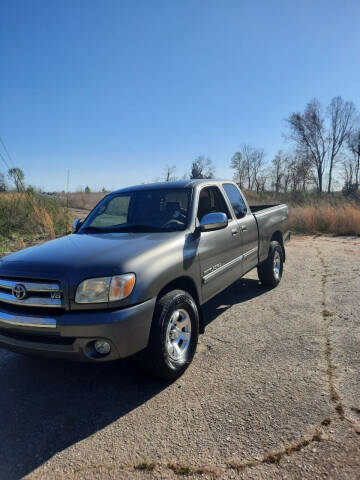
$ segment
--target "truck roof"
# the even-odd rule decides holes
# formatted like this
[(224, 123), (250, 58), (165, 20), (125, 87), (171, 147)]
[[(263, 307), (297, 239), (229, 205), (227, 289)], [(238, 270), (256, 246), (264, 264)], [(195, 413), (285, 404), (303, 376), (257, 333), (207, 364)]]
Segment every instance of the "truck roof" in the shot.
[(225, 181), (230, 182), (226, 180), (202, 179), (193, 179), (189, 180), (182, 180), (170, 182), (161, 182), (145, 184), (131, 186), (120, 189), (111, 193), (117, 193), (129, 191), (145, 190), (162, 189), (160, 188), (167, 189), (192, 188), (199, 185), (204, 184), (217, 184)]

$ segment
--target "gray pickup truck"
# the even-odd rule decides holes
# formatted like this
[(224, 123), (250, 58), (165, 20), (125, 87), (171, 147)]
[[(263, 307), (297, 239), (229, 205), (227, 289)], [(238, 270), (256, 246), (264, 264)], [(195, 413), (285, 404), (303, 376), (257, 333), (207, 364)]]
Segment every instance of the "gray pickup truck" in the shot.
[(256, 266), (261, 283), (275, 288), (281, 280), (285, 258), (285, 243), (290, 237), (288, 226), (288, 210), (286, 205), (267, 205), (250, 207), (236, 184), (227, 181), (191, 180), (177, 182), (150, 184), (126, 188), (107, 195), (92, 211), (84, 221), (75, 220), (73, 234), (6, 256), (0, 260), (0, 346), (14, 351), (94, 362), (113, 360), (137, 354), (145, 368), (152, 374), (165, 379), (175, 378), (183, 373), (195, 354), (199, 334), (204, 332), (203, 304)]

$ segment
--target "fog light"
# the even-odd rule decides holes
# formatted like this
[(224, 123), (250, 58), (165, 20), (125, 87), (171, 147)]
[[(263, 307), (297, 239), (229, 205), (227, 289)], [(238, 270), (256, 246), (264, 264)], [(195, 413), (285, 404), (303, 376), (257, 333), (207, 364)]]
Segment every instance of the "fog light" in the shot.
[(101, 355), (106, 355), (110, 352), (111, 348), (110, 344), (107, 342), (103, 340), (97, 340), (94, 345), (94, 347), (97, 353), (98, 353)]

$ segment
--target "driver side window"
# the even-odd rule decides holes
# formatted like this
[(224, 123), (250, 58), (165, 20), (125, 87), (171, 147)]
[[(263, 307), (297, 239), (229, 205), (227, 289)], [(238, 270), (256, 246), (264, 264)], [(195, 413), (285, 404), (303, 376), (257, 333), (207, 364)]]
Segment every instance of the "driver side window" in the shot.
[(214, 212), (221, 212), (226, 214), (228, 219), (230, 220), (231, 216), (221, 192), (217, 187), (204, 187), (200, 192), (198, 207), (198, 211), (197, 215), (199, 222), (206, 214)]

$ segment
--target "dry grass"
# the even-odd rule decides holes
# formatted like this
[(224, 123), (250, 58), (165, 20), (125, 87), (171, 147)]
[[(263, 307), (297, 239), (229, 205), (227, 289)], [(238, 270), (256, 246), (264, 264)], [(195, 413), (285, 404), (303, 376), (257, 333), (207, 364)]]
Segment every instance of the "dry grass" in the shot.
[(320, 196), (316, 193), (310, 192), (290, 192), (284, 193), (266, 192), (257, 194), (257, 192), (243, 191), (250, 205), (273, 204), (286, 203), (289, 208), (289, 219), (290, 229), (295, 232), (317, 234), (360, 235), (360, 193), (350, 198), (345, 196), (340, 192)]
[(179, 464), (170, 462), (165, 466), (171, 470), (177, 475), (183, 476), (204, 475), (209, 475), (214, 478), (218, 478), (220, 474), (219, 468), (208, 466), (210, 467), (204, 466), (197, 467), (183, 464)]
[(71, 215), (53, 199), (34, 196), (29, 200), (24, 194), (13, 193), (9, 194), (0, 194), (0, 252), (8, 251), (25, 247), (26, 243), (34, 239), (46, 239), (65, 234), (70, 230), (71, 224)]
[(289, 208), (289, 220), (291, 230), (299, 232), (310, 233), (329, 233), (343, 235), (360, 235), (360, 206), (349, 203), (341, 205), (332, 206), (322, 202), (317, 205), (297, 206)]
[(156, 467), (156, 463), (148, 460), (145, 460), (135, 465), (134, 468), (136, 470), (149, 471), (153, 471)]
[(77, 209), (83, 209), (90, 210), (107, 194), (100, 192), (95, 192), (93, 193), (69, 193), (68, 195), (64, 194), (60, 194), (56, 196), (56, 198), (62, 206)]

